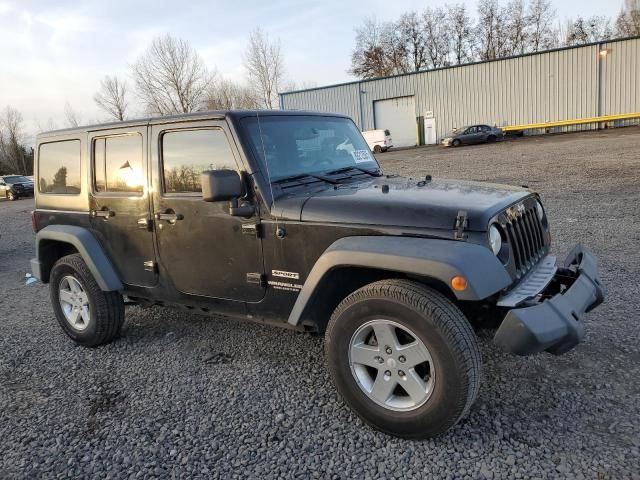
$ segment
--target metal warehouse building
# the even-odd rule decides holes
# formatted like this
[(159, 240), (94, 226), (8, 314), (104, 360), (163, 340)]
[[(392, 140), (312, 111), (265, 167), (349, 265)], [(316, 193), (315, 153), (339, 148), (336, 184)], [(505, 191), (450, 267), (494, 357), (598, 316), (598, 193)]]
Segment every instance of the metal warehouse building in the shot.
[[(464, 65), (284, 93), (279, 94), (281, 109), (310, 110), (343, 113), (353, 118), (362, 130), (387, 129), (391, 131), (395, 147), (437, 143), (452, 128), (481, 123), (500, 126), (520, 126), (523, 131), (554, 131), (627, 125), (638, 121), (605, 117), (640, 112), (640, 37), (635, 37)], [(541, 130), (532, 130), (533, 124), (589, 119), (593, 117), (604, 117), (600, 121), (569, 126), (543, 125)]]

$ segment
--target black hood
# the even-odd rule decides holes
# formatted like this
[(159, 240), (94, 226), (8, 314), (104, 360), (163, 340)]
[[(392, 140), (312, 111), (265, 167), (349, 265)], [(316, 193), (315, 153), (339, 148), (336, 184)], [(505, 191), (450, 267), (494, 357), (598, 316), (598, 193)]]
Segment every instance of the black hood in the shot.
[(400, 177), (379, 177), (364, 182), (341, 184), (335, 188), (330, 185), (314, 193), (305, 192), (304, 196), (289, 195), (275, 203), (281, 216), (303, 221), (390, 226), (414, 228), (453, 229), (459, 211), (466, 210), (468, 220), (467, 231), (485, 231), (490, 219), (505, 208), (531, 195), (530, 191), (523, 188), (480, 182), (449, 180), (434, 180), (426, 182)]

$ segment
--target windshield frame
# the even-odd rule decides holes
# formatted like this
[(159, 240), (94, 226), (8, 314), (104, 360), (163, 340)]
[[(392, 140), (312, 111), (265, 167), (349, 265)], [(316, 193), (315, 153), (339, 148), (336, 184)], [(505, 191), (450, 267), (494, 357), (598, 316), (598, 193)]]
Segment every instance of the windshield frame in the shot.
[(316, 175), (320, 176), (336, 169), (342, 168), (347, 165), (335, 166), (337, 165), (331, 165), (316, 169), (312, 169), (283, 175), (272, 175), (262, 153), (256, 150), (258, 147), (251, 136), (250, 125), (258, 116), (261, 121), (265, 119), (283, 119), (305, 121), (309, 119), (317, 118), (320, 121), (330, 119), (348, 122), (354, 128), (362, 142), (363, 146), (367, 148), (371, 161), (362, 162), (361, 164), (355, 163), (351, 166), (362, 168), (374, 172), (381, 172), (381, 167), (377, 160), (369, 148), (359, 128), (351, 118), (346, 116), (308, 112), (293, 113), (289, 115), (280, 113), (272, 114), (267, 112), (254, 115), (244, 116), (238, 123), (238, 129), (241, 135), (245, 149), (262, 175), (267, 185), (274, 185), (278, 182), (290, 177), (296, 177), (303, 174), (311, 176)]

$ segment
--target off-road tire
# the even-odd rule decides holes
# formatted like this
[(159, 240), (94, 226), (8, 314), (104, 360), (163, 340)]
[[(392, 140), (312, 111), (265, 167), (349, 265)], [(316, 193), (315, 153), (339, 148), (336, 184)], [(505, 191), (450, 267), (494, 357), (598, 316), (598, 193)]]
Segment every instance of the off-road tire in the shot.
[[(325, 353), (334, 384), (342, 398), (363, 420), (378, 430), (394, 435), (413, 439), (434, 437), (452, 427), (468, 413), (478, 393), (480, 382), (481, 356), (475, 335), (468, 321), (459, 309), (442, 294), (419, 283), (399, 279), (380, 281), (364, 286), (344, 299), (333, 312), (325, 334)], [(396, 411), (388, 409), (372, 401), (359, 386), (352, 373), (349, 361), (350, 338), (358, 328), (369, 320), (379, 318), (390, 319), (414, 332), (430, 351), (436, 373), (433, 393), (424, 404), (411, 411)]]
[(461, 144), (460, 140), (458, 139), (454, 139), (451, 144), (454, 147), (459, 147)]
[(383, 148), (379, 145), (375, 145), (373, 151), (375, 152), (373, 153), (379, 154), (383, 152)]
[[(50, 296), (55, 315), (63, 331), (78, 344), (88, 347), (96, 347), (111, 342), (119, 336), (124, 322), (125, 312), (123, 297), (119, 292), (101, 290), (83, 259), (79, 254), (73, 254), (61, 258), (54, 264), (50, 276)], [(87, 294), (89, 301), (90, 320), (85, 330), (77, 331), (67, 321), (61, 307), (59, 299), (59, 287), (63, 277), (71, 275), (77, 279)]]

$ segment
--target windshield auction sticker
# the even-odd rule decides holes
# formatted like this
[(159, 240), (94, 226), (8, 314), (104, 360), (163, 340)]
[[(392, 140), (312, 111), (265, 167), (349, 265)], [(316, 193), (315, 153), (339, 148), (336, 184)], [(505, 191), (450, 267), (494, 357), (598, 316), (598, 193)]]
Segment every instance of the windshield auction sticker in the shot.
[(351, 152), (351, 153), (356, 163), (359, 163), (370, 162), (371, 160), (370, 152), (367, 150), (355, 150)]

